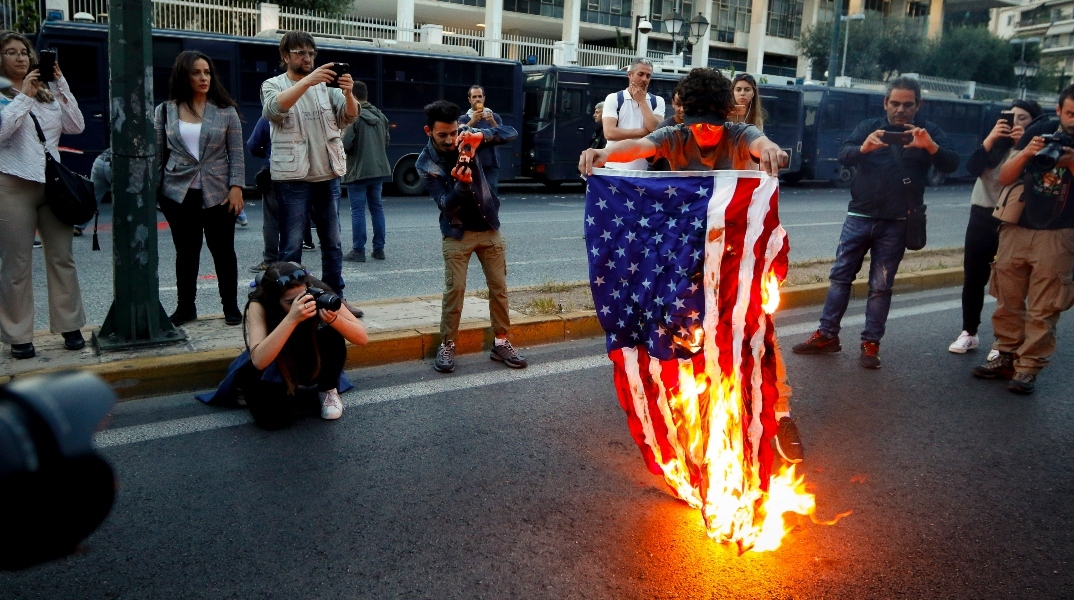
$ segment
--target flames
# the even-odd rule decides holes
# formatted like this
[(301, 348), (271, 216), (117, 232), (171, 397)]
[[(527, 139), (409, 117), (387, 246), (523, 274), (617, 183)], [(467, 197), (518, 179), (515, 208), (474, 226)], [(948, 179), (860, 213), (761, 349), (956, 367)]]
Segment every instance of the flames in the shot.
[[(675, 425), (671, 441), (675, 451), (674, 456), (665, 456), (661, 462), (665, 480), (681, 499), (692, 507), (700, 509), (708, 535), (719, 542), (736, 544), (741, 552), (749, 551), (760, 552), (776, 550), (792, 527), (783, 520), (787, 512), (811, 516), (815, 523), (815, 496), (805, 490), (804, 476), (797, 474), (793, 465), (782, 468), (770, 476), (766, 486), (762, 485), (758, 446), (761, 440), (760, 421), (747, 414), (737, 370), (730, 376), (718, 373), (719, 381), (715, 382), (708, 372), (694, 372), (693, 363), (686, 361), (680, 365), (677, 390), (668, 390), (667, 418)], [(762, 281), (762, 308), (770, 315), (779, 304), (778, 279), (769, 271)], [(696, 349), (703, 343), (704, 335), (701, 326), (679, 340), (682, 345)]]

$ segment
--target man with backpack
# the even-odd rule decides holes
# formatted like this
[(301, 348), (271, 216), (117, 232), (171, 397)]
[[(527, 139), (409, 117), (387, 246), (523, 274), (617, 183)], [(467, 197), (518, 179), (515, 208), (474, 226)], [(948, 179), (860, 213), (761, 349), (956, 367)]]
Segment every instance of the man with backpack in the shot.
[[(636, 58), (627, 69), (628, 87), (624, 90), (609, 94), (604, 102), (602, 119), (604, 136), (609, 143), (622, 140), (640, 139), (657, 129), (664, 117), (665, 103), (663, 98), (647, 92), (652, 75), (652, 64), (647, 58)], [(646, 170), (648, 165), (646, 159), (642, 158), (625, 163), (610, 162), (604, 165), (608, 168), (630, 170)]]

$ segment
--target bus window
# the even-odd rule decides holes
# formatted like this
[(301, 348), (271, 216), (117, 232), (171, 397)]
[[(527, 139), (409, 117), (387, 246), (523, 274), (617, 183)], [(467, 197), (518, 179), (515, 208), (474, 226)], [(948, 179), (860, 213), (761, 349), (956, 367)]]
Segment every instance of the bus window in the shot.
[(572, 114), (584, 110), (582, 104), (583, 90), (576, 88), (565, 88), (560, 90), (560, 97), (558, 111), (560, 113), (568, 113)]
[[(382, 101), (385, 106), (401, 109), (421, 110), (424, 106), (441, 98), (441, 92), (439, 84), (439, 71), (440, 61), (435, 58), (404, 56), (383, 56), (382, 61)], [(447, 98), (457, 103), (457, 99)]]
[(107, 91), (107, 83), (103, 86), (98, 82), (99, 63), (99, 47), (95, 44), (59, 43), (50, 45), (50, 49), (57, 50), (57, 59), (76, 99), (80, 101), (101, 100), (102, 91)]
[(823, 108), (821, 122), (821, 129), (825, 131), (836, 131), (843, 128), (842, 119), (843, 97), (834, 97), (834, 94), (830, 94)]
[(242, 95), (241, 103), (261, 106), (260, 93), (261, 86), (266, 80), (283, 72), (279, 67), (280, 59), (278, 47), (274, 46), (255, 44), (240, 44), (240, 86), (249, 92)]
[(816, 125), (817, 112), (824, 92), (816, 91), (807, 91), (803, 93), (803, 103), (805, 107), (805, 113), (804, 126), (807, 128)]
[(539, 131), (547, 127), (551, 123), (552, 103), (554, 90), (550, 73), (535, 73), (526, 75), (524, 86), (524, 125), (526, 130), (532, 132)]
[(182, 51), (182, 41), (157, 37), (153, 41), (153, 83), (154, 105), (168, 100), (170, 79), (175, 59)]

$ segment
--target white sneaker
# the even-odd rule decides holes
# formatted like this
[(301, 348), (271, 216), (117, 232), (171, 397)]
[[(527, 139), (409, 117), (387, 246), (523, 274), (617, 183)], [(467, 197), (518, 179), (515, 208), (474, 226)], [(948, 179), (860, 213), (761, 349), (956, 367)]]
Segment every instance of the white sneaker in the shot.
[(969, 350), (976, 349), (979, 345), (979, 337), (976, 335), (970, 335), (967, 331), (962, 331), (960, 335), (949, 347), (949, 351), (953, 353), (964, 354)]
[(999, 357), (1000, 353), (997, 349), (993, 349), (988, 353), (986, 361), (990, 362), (994, 360)]
[(343, 404), (336, 388), (323, 393), (318, 393), (322, 404), (321, 415), (322, 419), (329, 420), (337, 419), (341, 417), (343, 410)]

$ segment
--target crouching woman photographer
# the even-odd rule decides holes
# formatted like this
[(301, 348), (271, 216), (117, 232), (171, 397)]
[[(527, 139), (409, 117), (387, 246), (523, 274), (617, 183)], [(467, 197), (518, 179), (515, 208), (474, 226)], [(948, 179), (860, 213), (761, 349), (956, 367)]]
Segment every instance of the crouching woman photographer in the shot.
[(343, 375), (347, 341), (359, 345), (366, 345), (368, 338), (365, 328), (331, 289), (311, 276), (306, 268), (294, 262), (283, 262), (270, 265), (250, 295), (246, 318), (248, 350), (231, 364), (227, 376), (213, 396), (201, 399), (210, 403), (233, 403), (240, 389), (256, 423), (265, 429), (276, 429), (289, 425), (297, 408), (316, 391), (319, 398), (322, 419), (338, 419), (344, 410), (339, 393), (352, 387)]

